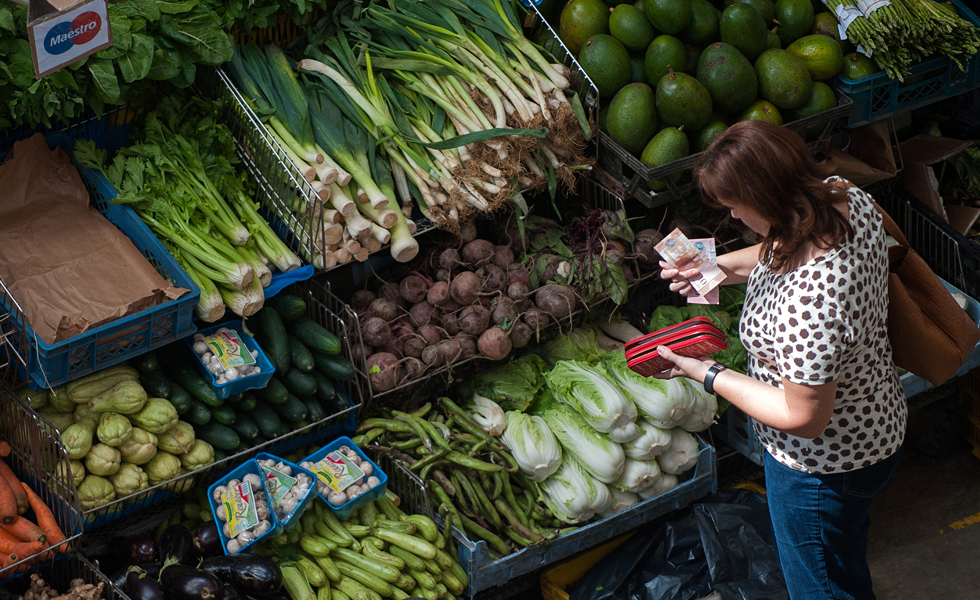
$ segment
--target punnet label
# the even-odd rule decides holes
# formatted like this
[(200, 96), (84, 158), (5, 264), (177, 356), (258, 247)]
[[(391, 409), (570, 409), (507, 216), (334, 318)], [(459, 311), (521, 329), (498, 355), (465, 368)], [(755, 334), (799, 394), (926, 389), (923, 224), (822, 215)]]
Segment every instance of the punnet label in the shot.
[(224, 369), (255, 364), (256, 361), (242, 341), (237, 332), (230, 330), (213, 334), (205, 337), (204, 341), (220, 362)]
[(334, 491), (342, 491), (364, 475), (359, 466), (342, 454), (335, 451), (329, 453), (322, 459), (315, 464), (311, 470), (316, 473), (317, 477)]
[(227, 524), (233, 537), (257, 525), (259, 521), (257, 514), (256, 503), (250, 481), (244, 481), (238, 485), (229, 489), (221, 496), (228, 519)]
[(281, 501), (297, 482), (297, 479), (285, 474), (276, 469), (264, 466), (261, 466), (265, 478), (264, 483), (273, 505), (278, 507)]
[(861, 10), (854, 6), (850, 5), (837, 5), (835, 10), (839, 23), (839, 33), (842, 40), (846, 38), (846, 33), (847, 29), (854, 20), (859, 17), (863, 17)]

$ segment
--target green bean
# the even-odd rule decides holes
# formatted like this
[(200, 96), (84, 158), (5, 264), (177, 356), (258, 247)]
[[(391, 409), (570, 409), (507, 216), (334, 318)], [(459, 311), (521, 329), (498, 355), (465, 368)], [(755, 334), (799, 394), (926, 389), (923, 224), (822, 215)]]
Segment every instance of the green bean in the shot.
[(388, 445), (403, 450), (411, 450), (420, 446), (424, 442), (419, 438), (414, 438), (403, 441), (393, 442)]
[(495, 508), (503, 515), (510, 525), (510, 529), (512, 529), (522, 537), (529, 540), (533, 543), (542, 541), (543, 537), (530, 528), (523, 525), (512, 508), (502, 499), (497, 499), (494, 503)]
[(495, 477), (491, 481), (491, 475), (485, 472), (479, 471), (477, 474), (482, 485), (490, 500), (496, 500), (499, 496), (500, 491), (499, 472), (491, 474)]
[(438, 469), (436, 469), (431, 472), (431, 478), (440, 485), (450, 497), (456, 496), (456, 489), (442, 471)]
[(478, 515), (478, 505), (470, 487), (463, 484), (462, 477), (458, 471), (453, 471), (451, 477), (454, 484), (460, 492), (457, 496), (457, 500), (459, 503), (459, 507), (464, 512), (471, 515)]
[(356, 431), (362, 433), (375, 428), (381, 428), (387, 431), (398, 433), (413, 433), (412, 429), (407, 424), (391, 419), (372, 418), (364, 420)]
[(370, 430), (362, 436), (361, 435), (362, 439), (360, 443), (357, 444), (360, 446), (366, 446), (371, 444), (375, 440), (381, 436), (385, 433), (385, 429), (379, 427)]
[(420, 473), (420, 477), (423, 481), (427, 480), (432, 470), (440, 467), (453, 464), (449, 462), (444, 460), (440, 460), (425, 466)]
[(492, 549), (502, 556), (506, 556), (512, 553), (511, 549), (501, 538), (462, 515), (459, 515), (464, 527), (464, 530), (477, 536), (487, 542)]
[(526, 547), (534, 545), (534, 542), (518, 534), (514, 529), (510, 528), (506, 528), (503, 532), (515, 542), (520, 545)]
[(502, 490), (504, 498), (508, 504), (516, 509), (516, 513), (523, 526), (528, 526), (529, 522), (524, 510), (517, 501), (511, 486), (509, 474), (503, 474), (499, 473), (495, 475), (500, 479), (502, 486)]
[(433, 464), (440, 460), (447, 454), (446, 450), (440, 449), (420, 460), (410, 467), (412, 471), (417, 471), (428, 465)]
[(458, 452), (451, 452), (448, 456), (448, 460), (465, 467), (480, 471), (495, 472), (503, 470), (503, 467), (466, 456)]
[(482, 508), (484, 516), (488, 518), (495, 528), (500, 529), (504, 526), (499, 514), (495, 509), (492, 502), (488, 497), (483, 484), (478, 480), (471, 483)]
[(488, 439), (493, 440), (480, 427), (462, 408), (457, 405), (449, 398), (444, 397), (439, 400), (456, 421), (456, 424), (469, 433), (483, 440)]
[(427, 414), (428, 414), (432, 407), (431, 402), (428, 402), (416, 410), (411, 413), (412, 416), (420, 418), (425, 418)]
[(427, 433), (417, 419), (413, 419), (409, 414), (398, 411), (393, 411), (393, 414), (396, 415), (396, 421), (405, 423), (419, 438), (423, 440), (424, 447), (431, 452), (433, 449), (432, 441)]

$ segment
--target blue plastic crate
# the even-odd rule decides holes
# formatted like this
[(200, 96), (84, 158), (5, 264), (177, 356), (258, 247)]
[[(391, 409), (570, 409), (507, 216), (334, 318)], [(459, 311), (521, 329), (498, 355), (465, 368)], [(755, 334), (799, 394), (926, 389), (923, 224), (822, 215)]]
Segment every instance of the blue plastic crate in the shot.
[(301, 463), (308, 461), (315, 463), (319, 461), (329, 453), (343, 446), (347, 446), (355, 450), (360, 457), (370, 463), (373, 468), (372, 475), (379, 479), (380, 483), (368, 491), (338, 507), (332, 506), (324, 495), (320, 495), (324, 502), (334, 511), (338, 518), (343, 519), (349, 518), (353, 511), (371, 501), (379, 498), (385, 494), (388, 476), (355, 444), (347, 436), (341, 436), (302, 460)]
[[(117, 193), (111, 184), (99, 173), (79, 166), (73, 159), (94, 206), (112, 223), (122, 231), (162, 276), (177, 286), (192, 290), (182, 297), (116, 320), (60, 342), (48, 344), (36, 338), (33, 330), (8, 296), (0, 294), (0, 307), (12, 313), (10, 321), (16, 332), (9, 341), (28, 365), (19, 369), (20, 375), (35, 389), (53, 387), (124, 361), (156, 348), (163, 346), (195, 332), (194, 309), (199, 300), (200, 290), (130, 206), (111, 204)], [(72, 139), (60, 132), (47, 138), (49, 146), (59, 146), (72, 156)]]
[[(911, 72), (904, 83), (890, 77), (882, 72), (857, 80), (848, 79), (838, 75), (834, 78), (834, 86), (850, 96), (854, 103), (854, 109), (848, 120), (848, 127), (855, 127), (887, 118), (972, 90), (980, 86), (980, 59), (975, 55), (959, 57), (964, 69), (960, 70), (953, 61), (943, 55), (925, 60), (911, 67)], [(952, 0), (952, 4), (962, 18), (976, 26), (980, 26), (980, 18), (959, 0)]]
[[(259, 452), (255, 457), (255, 461), (272, 460), (276, 462), (281, 462), (291, 468), (293, 477), (298, 473), (304, 473), (311, 478), (311, 485), (305, 496), (301, 499), (296, 508), (292, 513), (281, 517), (277, 514), (277, 516), (283, 529), (288, 531), (294, 529), (299, 523), (302, 516), (305, 512), (312, 504), (318, 496), (315, 487), (316, 475), (312, 472), (292, 462), (275, 455), (263, 452)], [(270, 503), (274, 505), (274, 500), (270, 497)], [(270, 477), (264, 477), (263, 482), (267, 481)], [(265, 469), (266, 467), (259, 463), (261, 468)], [(266, 484), (266, 489), (269, 490), (270, 486)]]
[(721, 418), (719, 436), (732, 448), (758, 465), (762, 465), (765, 451), (754, 429), (754, 419), (733, 405), (727, 409)]
[[(243, 481), (245, 476), (249, 474), (257, 475), (259, 479), (263, 480), (261, 468), (254, 458), (246, 461), (213, 483), (208, 489), (208, 495), (211, 511), (216, 523), (223, 550), (226, 555), (234, 554), (229, 552), (227, 547), (229, 539), (224, 533), (222, 526), (225, 522), (218, 518), (217, 509), (219, 502), (215, 498), (215, 490), (220, 486), (227, 486), (228, 482), (233, 479)], [(272, 526), (267, 532), (245, 545), (237, 554), (249, 554), (259, 541), (280, 534), (282, 529), (277, 517), (270, 504), (269, 516)], [(268, 494), (263, 482), (262, 491)]]
[(253, 336), (246, 333), (241, 320), (234, 320), (207, 328), (199, 331), (200, 335), (209, 336), (224, 327), (236, 331), (245, 346), (250, 351), (257, 350), (256, 364), (261, 368), (259, 373), (240, 378), (224, 384), (218, 384), (215, 376), (207, 368), (193, 350), (194, 336), (184, 338), (190, 350), (195, 356), (197, 366), (204, 377), (210, 380), (216, 396), (220, 399), (225, 399), (232, 395), (253, 389), (264, 388), (274, 374), (275, 368)]

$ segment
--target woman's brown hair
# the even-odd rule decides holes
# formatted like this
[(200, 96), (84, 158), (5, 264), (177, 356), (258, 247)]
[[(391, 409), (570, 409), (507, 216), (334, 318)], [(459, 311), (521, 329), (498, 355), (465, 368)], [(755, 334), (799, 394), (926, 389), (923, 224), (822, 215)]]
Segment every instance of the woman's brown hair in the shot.
[(700, 191), (706, 203), (716, 207), (744, 207), (758, 214), (769, 223), (770, 229), (762, 243), (760, 259), (777, 271), (806, 243), (811, 242), (821, 249), (833, 248), (853, 236), (853, 230), (847, 218), (831, 205), (840, 197), (835, 195), (835, 185), (823, 182), (828, 174), (825, 168), (813, 158), (800, 136), (786, 128), (755, 120), (738, 122), (720, 134), (702, 155), (694, 169)]

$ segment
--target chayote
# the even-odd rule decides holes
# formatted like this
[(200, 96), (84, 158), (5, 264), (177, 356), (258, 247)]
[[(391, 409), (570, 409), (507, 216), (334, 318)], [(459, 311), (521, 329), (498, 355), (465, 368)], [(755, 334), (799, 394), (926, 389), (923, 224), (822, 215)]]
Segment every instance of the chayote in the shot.
[(55, 471), (55, 476), (67, 485), (69, 480), (73, 480), (76, 487), (82, 482), (86, 475), (84, 464), (79, 460), (69, 460), (67, 463), (63, 462), (59, 462)]
[(74, 411), (74, 418), (76, 423), (84, 421), (91, 421), (96, 424), (100, 422), (101, 414), (93, 412), (84, 404), (79, 404)]
[(167, 399), (149, 398), (139, 412), (129, 415), (131, 422), (136, 426), (156, 435), (162, 434), (170, 430), (178, 421), (178, 415), (172, 404)]
[(71, 413), (75, 410), (76, 404), (69, 398), (66, 385), (60, 385), (48, 391), (48, 403), (53, 410), (64, 413)]
[(181, 466), (188, 471), (192, 471), (214, 463), (214, 450), (212, 446), (203, 440), (197, 439), (188, 452), (180, 456)]
[(90, 399), (87, 404), (90, 410), (97, 412), (115, 412), (128, 415), (136, 413), (142, 409), (147, 401), (147, 394), (137, 381), (126, 380), (117, 384), (109, 390)]
[(115, 474), (119, 469), (121, 461), (121, 453), (115, 448), (104, 443), (100, 443), (93, 446), (85, 457), (85, 466), (88, 472), (101, 476), (109, 476)]
[(113, 485), (116, 497), (121, 498), (148, 488), (149, 482), (147, 474), (137, 465), (123, 463), (120, 467), (118, 471), (108, 479)]
[(74, 415), (71, 413), (65, 413), (55, 412), (39, 412), (40, 416), (53, 426), (59, 433), (63, 433), (69, 427), (75, 423)]
[(163, 451), (159, 451), (144, 467), (149, 479), (150, 485), (155, 485), (174, 478), (179, 475), (181, 468), (180, 460), (174, 455)]
[(72, 425), (65, 430), (61, 436), (62, 441), (67, 451), (69, 458), (79, 460), (84, 458), (88, 453), (92, 447), (94, 431), (97, 423), (86, 420)]
[(114, 447), (118, 447), (127, 442), (131, 435), (133, 427), (129, 420), (126, 416), (116, 413), (109, 412), (102, 413), (96, 433), (99, 440), (105, 444)]
[(78, 487), (79, 497), (82, 507), (87, 510), (102, 506), (116, 499), (115, 492), (112, 483), (107, 479), (98, 475), (88, 474)]
[(138, 427), (133, 427), (129, 438), (127, 442), (118, 447), (124, 462), (136, 465), (142, 465), (148, 462), (154, 457), (157, 452), (157, 436)]
[(189, 423), (178, 420), (176, 424), (168, 431), (159, 436), (158, 448), (162, 450), (178, 456), (189, 452), (194, 444), (196, 438), (193, 426)]

